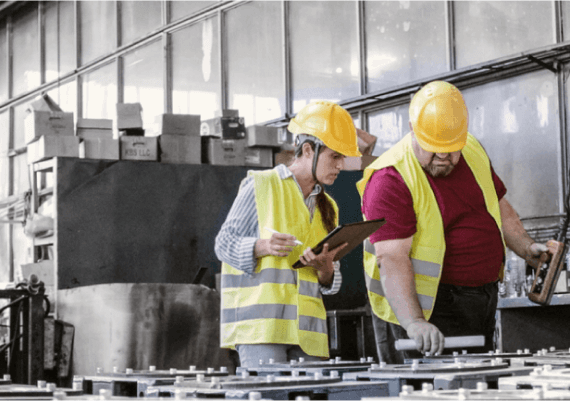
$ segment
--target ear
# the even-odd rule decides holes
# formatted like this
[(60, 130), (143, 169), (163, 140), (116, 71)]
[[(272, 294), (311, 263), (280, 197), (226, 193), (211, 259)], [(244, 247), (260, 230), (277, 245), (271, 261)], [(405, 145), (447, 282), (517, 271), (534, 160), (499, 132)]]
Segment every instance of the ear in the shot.
[(311, 143), (305, 142), (302, 146), (302, 155), (305, 157), (312, 157), (314, 153), (314, 152), (310, 144)]

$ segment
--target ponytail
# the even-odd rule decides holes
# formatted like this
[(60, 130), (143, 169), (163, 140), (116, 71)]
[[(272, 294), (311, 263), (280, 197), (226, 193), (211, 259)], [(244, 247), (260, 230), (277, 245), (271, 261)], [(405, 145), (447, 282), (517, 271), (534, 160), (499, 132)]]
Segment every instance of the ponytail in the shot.
[(318, 196), (317, 194), (316, 200), (317, 206), (319, 209), (325, 229), (330, 233), (336, 226), (336, 212), (333, 206), (328, 198), (325, 193), (324, 186)]

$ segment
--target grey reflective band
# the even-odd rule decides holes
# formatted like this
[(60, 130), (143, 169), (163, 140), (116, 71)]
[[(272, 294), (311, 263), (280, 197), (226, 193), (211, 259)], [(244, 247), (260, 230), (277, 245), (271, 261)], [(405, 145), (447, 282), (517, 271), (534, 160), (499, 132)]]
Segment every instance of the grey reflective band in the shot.
[(365, 272), (365, 279), (366, 285), (369, 291), (379, 295), (385, 297), (385, 294), (384, 294), (382, 285), (380, 281), (372, 278), (367, 274)]
[(221, 281), (222, 288), (238, 288), (253, 287), (263, 283), (290, 284), (296, 285), (296, 275), (294, 271), (290, 269), (283, 269), (267, 268), (251, 275), (242, 274), (238, 275), (226, 274), (222, 274)]
[[(368, 291), (369, 291), (380, 296), (385, 297), (382, 285), (380, 281), (372, 278), (367, 274), (365, 272), (365, 280)], [(419, 303), (422, 310), (431, 310), (433, 307), (434, 297), (418, 293), (417, 294)]]
[(434, 299), (435, 298), (430, 296), (417, 293), (419, 303), (422, 310), (431, 310), (433, 307)]
[(373, 245), (370, 241), (368, 237), (364, 242), (364, 250), (369, 253), (375, 255), (375, 249)]
[(299, 329), (302, 330), (327, 334), (326, 320), (310, 316), (301, 315), (299, 318)]
[(261, 305), (255, 305), (244, 307), (226, 309), (222, 309), (221, 314), (221, 323), (233, 323), (246, 320), (259, 319), (274, 319), (297, 320), (297, 305), (267, 304), (263, 304)]
[(440, 265), (437, 263), (411, 258), (411, 260), (415, 273), (437, 278), (439, 277), (440, 269)]
[(301, 280), (299, 287), (299, 294), (302, 295), (309, 296), (317, 298), (320, 298), (320, 287), (318, 283), (309, 282), (307, 281)]

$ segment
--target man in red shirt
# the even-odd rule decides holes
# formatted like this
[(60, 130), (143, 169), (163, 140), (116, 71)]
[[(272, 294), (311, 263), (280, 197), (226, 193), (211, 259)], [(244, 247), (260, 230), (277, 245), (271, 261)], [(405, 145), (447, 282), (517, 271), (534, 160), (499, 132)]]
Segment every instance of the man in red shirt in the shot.
[[(410, 133), (366, 168), (363, 178), (357, 185), (362, 198), (362, 210), (366, 219), (386, 218), (387, 223), (369, 238), (371, 245), (365, 246), (365, 273), (380, 357), (388, 363), (402, 363), (402, 355), (394, 353), (393, 340), (401, 338), (415, 339), (418, 351), (439, 354), (444, 350), (444, 336), (485, 335), (485, 345), (480, 351), (492, 349), (498, 288), (505, 255), (505, 245), (527, 260), (535, 260), (548, 249), (545, 244), (536, 244), (526, 232), (517, 214), (505, 197), (506, 188), (494, 171), (484, 150), (477, 140), (467, 132), (468, 114), (462, 95), (456, 87), (446, 82), (436, 81), (425, 85), (414, 97), (410, 105)], [(417, 353), (407, 353), (405, 357), (418, 357)]]

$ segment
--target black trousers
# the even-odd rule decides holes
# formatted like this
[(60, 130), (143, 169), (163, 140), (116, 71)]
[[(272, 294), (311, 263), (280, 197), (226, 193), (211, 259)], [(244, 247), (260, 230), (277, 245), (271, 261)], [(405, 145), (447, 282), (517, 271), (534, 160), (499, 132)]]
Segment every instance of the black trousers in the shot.
[[(485, 336), (485, 346), (466, 349), (470, 353), (483, 353), (495, 349), (494, 335), (496, 320), (495, 316), (498, 298), (498, 281), (478, 287), (471, 287), (440, 284), (438, 290), (436, 301), (432, 315), (429, 321), (437, 327), (445, 337), (480, 335)], [(390, 364), (397, 363), (403, 363), (405, 359), (412, 359), (421, 358), (422, 354), (416, 351), (395, 351), (394, 342), (399, 339), (408, 339), (407, 333), (401, 326), (383, 321), (372, 313), (378, 356), (380, 360)], [(446, 349), (443, 354), (451, 354), (458, 349)]]

